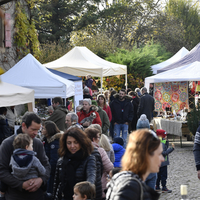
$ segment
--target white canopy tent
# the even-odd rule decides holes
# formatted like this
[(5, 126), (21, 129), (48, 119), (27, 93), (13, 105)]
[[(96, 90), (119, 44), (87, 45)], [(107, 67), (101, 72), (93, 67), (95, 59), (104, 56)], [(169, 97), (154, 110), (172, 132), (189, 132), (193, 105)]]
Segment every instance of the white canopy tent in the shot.
[(152, 83), (169, 82), (189, 81), (200, 81), (200, 62), (196, 61), (192, 63), (181, 67), (175, 68), (171, 70), (166, 71), (150, 77), (145, 78), (145, 86), (149, 91), (149, 84)]
[(5, 82), (0, 82), (0, 107), (5, 107), (18, 105), (23, 104), (29, 103), (28, 104), (29, 111), (33, 111), (34, 106), (34, 90), (32, 89), (25, 88), (7, 83)]
[(74, 82), (70, 81), (59, 76), (54, 74), (48, 70), (38, 61), (30, 54), (28, 54), (9, 70), (1, 76), (1, 80), (8, 83), (28, 88), (33, 89), (35, 92), (35, 98), (52, 98), (58, 96), (62, 97), (63, 98), (67, 98), (75, 95), (75, 87)]
[(176, 54), (167, 60), (161, 63), (151, 66), (152, 70), (153, 70), (153, 74), (157, 74), (157, 70), (159, 70), (177, 61), (182, 58), (187, 54), (190, 52), (184, 47), (182, 47)]
[(85, 76), (89, 74), (93, 76), (96, 76), (101, 77), (101, 87), (102, 85), (103, 80), (102, 78), (106, 76), (110, 76), (117, 75), (125, 74), (126, 78), (126, 82), (125, 84), (127, 88), (127, 66), (125, 65), (118, 64), (107, 61), (101, 58), (96, 55), (86, 47), (74, 47), (73, 49), (63, 56), (56, 60), (48, 63), (44, 64), (45, 67), (52, 69), (58, 70), (58, 71), (66, 73), (77, 76)]

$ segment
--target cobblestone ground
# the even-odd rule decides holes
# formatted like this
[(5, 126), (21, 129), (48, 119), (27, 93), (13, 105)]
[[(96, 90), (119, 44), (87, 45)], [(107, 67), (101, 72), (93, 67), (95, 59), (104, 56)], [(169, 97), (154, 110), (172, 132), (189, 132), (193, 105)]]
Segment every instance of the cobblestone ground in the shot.
[(167, 187), (172, 190), (172, 193), (162, 193), (160, 199), (163, 200), (179, 200), (181, 199), (180, 190), (180, 184), (184, 184), (188, 185), (188, 199), (193, 200), (200, 199), (200, 181), (197, 177), (197, 175), (194, 158), (193, 153), (193, 142), (185, 140), (187, 138), (183, 138), (182, 149), (180, 145), (180, 140), (176, 138), (174, 142), (171, 140), (173, 139), (169, 139), (170, 143), (172, 143), (172, 141), (175, 145), (175, 149), (169, 156), (170, 164), (168, 167), (168, 174)]

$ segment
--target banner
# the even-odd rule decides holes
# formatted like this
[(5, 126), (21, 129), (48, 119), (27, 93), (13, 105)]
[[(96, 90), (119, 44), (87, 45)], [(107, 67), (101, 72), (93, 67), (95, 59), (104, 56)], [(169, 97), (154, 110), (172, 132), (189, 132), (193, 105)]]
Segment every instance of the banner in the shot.
[(172, 107), (172, 110), (174, 110), (177, 112), (183, 109), (184, 109), (184, 107), (188, 108), (188, 85), (186, 81), (184, 82), (174, 82), (156, 83), (154, 85), (154, 90), (155, 106), (155, 110), (158, 111), (164, 111), (166, 107)]

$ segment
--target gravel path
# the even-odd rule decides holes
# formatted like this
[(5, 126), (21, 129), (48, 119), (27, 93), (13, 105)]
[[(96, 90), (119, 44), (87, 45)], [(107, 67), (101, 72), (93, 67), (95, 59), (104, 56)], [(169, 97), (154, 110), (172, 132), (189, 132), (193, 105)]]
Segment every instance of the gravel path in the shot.
[[(197, 175), (194, 158), (193, 153), (193, 142), (186, 141), (186, 138), (183, 138), (183, 148), (180, 147), (180, 141), (179, 139), (175, 139), (175, 149), (169, 156), (170, 164), (168, 167), (168, 174), (167, 187), (172, 190), (172, 193), (162, 193), (160, 199), (163, 200), (179, 200), (181, 199), (180, 190), (180, 184), (184, 184), (188, 185), (188, 198), (193, 200), (200, 199), (200, 181), (197, 177)], [(172, 141), (172, 139), (169, 140)]]

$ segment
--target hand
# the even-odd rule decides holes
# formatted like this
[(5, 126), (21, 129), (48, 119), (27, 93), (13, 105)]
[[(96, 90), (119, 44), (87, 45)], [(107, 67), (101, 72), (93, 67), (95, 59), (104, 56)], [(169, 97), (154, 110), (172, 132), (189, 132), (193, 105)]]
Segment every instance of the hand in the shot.
[(197, 171), (198, 179), (200, 179), (200, 170)]
[(174, 142), (173, 144), (172, 142), (172, 147), (175, 148)]
[(91, 125), (91, 123), (90, 122), (86, 122), (82, 124), (84, 127), (87, 127)]
[(34, 192), (38, 190), (42, 184), (43, 180), (40, 178), (32, 178), (34, 179), (30, 179), (24, 182), (22, 186), (22, 188), (30, 192)]

